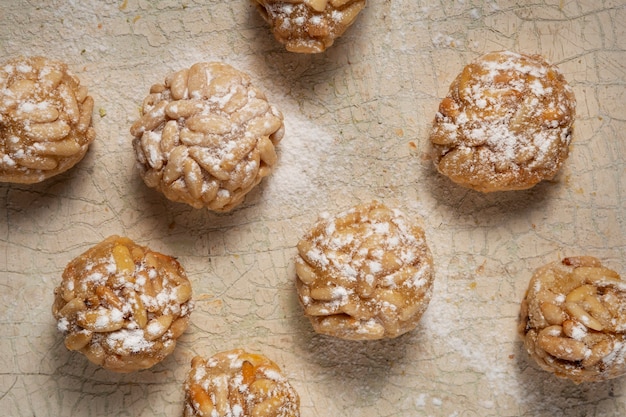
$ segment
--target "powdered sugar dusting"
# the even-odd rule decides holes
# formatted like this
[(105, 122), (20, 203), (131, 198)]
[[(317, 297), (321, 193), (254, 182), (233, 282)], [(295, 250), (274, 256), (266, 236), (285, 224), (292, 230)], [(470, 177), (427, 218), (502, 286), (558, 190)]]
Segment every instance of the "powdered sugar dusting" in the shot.
[[(186, 321), (193, 307), (191, 299), (191, 286), (181, 269), (176, 270), (173, 259), (150, 252), (127, 239), (112, 236), (72, 261), (67, 267), (61, 284), (55, 292), (56, 297), (53, 312), (57, 320), (57, 327), (66, 337), (66, 344), (69, 349), (84, 352), (90, 360), (109, 369), (126, 372), (149, 367), (159, 361), (172, 350), (176, 340), (187, 326)], [(138, 259), (132, 261), (131, 251)]]
[[(474, 332), (474, 327), (471, 322), (477, 315), (461, 311), (459, 304), (443, 297), (434, 296), (430, 306), (422, 321), (425, 331), (438, 341), (446, 346), (449, 357), (447, 361), (452, 369), (458, 368), (460, 363), (463, 363), (463, 367), (484, 376), (487, 392), (492, 392), (494, 396), (501, 395), (508, 395), (521, 389), (521, 382), (512, 376), (517, 372), (516, 363), (507, 358), (507, 349), (515, 353), (512, 346), (501, 344), (503, 337), (497, 325), (492, 324), (489, 331), (482, 331), (479, 335)], [(493, 351), (483, 348), (487, 344), (491, 345), (498, 344), (501, 355), (494, 357)], [(480, 310), (483, 306), (475, 306), (476, 311)]]
[[(319, 198), (323, 188), (319, 184), (320, 171), (325, 175), (333, 175), (333, 170), (341, 165), (333, 155), (334, 139), (333, 134), (314, 122), (297, 113), (293, 112), (285, 115), (285, 137), (278, 147), (279, 160), (276, 168), (266, 182), (264, 192), (271, 211), (276, 213), (276, 207), (280, 208), (281, 217), (290, 216), (294, 212), (299, 212), (308, 206), (311, 200)], [(293, 103), (281, 103), (280, 106), (293, 106)]]
[(537, 56), (528, 56), (506, 51), (487, 54), (465, 67), (451, 85), (448, 97), (444, 99), (436, 116), (430, 139), (434, 146), (435, 163), (440, 171), (456, 182), (481, 191), (493, 191), (529, 188), (541, 180), (553, 177), (567, 156), (575, 107), (575, 101), (571, 87), (566, 83), (558, 70)]
[(626, 306), (626, 294), (618, 283), (623, 283), (618, 273), (602, 266), (599, 260), (590, 256), (565, 258), (560, 262), (553, 262), (537, 269), (533, 275), (523, 302), (524, 307), (520, 316), (520, 327), (525, 345), (530, 356), (542, 369), (578, 383), (601, 381), (622, 376), (626, 371), (626, 351), (623, 346), (626, 337), (619, 325), (626, 322), (623, 316)]
[(95, 131), (90, 126), (93, 101), (76, 76), (69, 71), (64, 63), (41, 57), (16, 57), (0, 68), (0, 122), (2, 126), (0, 130), (0, 180), (4, 182), (35, 183), (60, 173), (70, 168), (82, 158), (89, 144), (95, 137)]
[(105, 340), (105, 343), (111, 348), (117, 348), (121, 350), (130, 352), (137, 353), (151, 349), (154, 344), (154, 342), (147, 341), (144, 336), (144, 332), (140, 329), (136, 329), (130, 330), (126, 329), (122, 329), (108, 335)]
[(249, 76), (228, 65), (216, 62), (199, 62), (186, 69), (182, 69), (167, 76), (164, 83), (153, 85), (150, 93), (143, 102), (142, 115), (130, 128), (139, 170), (147, 185), (163, 192), (170, 200), (186, 203), (196, 208), (206, 207), (216, 211), (228, 211), (242, 202), (248, 192), (270, 173), (276, 160), (275, 146), (283, 137), (283, 116), (277, 108), (267, 102), (264, 95), (251, 84)]
[(206, 360), (200, 357), (195, 357), (192, 361), (192, 368), (185, 382), (186, 402), (185, 400), (186, 415), (206, 415), (198, 410), (213, 409), (211, 416), (217, 415), (217, 409), (224, 410), (222, 414), (228, 417), (257, 415), (260, 410), (268, 410), (271, 403), (272, 415), (294, 416), (298, 414), (299, 406), (298, 395), (281, 372), (277, 365), (261, 355), (248, 353), (241, 349), (236, 349), (231, 351), (221, 352)]
[(334, 43), (335, 39), (342, 35), (347, 28), (353, 23), (361, 9), (365, 6), (365, 0), (346, 0), (339, 2), (323, 0), (293, 0), (289, 1), (263, 0), (256, 0), (262, 15), (269, 23), (277, 40), (286, 45), (287, 50), (294, 52), (311, 53), (317, 53), (322, 52)]
[[(426, 307), (430, 298), (433, 278), (430, 255), (421, 229), (409, 226), (404, 214), (398, 209), (392, 210), (377, 202), (357, 206), (332, 217), (325, 214), (298, 244), (299, 255), (297, 271), (302, 282), (299, 288), (300, 300), (307, 314), (313, 316), (314, 326), (318, 326), (325, 333), (333, 333), (337, 325), (336, 321), (357, 319), (356, 324), (344, 325), (351, 330), (340, 327), (339, 336), (347, 338), (382, 338), (385, 332), (383, 322), (389, 327), (390, 338), (396, 336), (413, 328)], [(330, 317), (326, 321), (323, 316)]]

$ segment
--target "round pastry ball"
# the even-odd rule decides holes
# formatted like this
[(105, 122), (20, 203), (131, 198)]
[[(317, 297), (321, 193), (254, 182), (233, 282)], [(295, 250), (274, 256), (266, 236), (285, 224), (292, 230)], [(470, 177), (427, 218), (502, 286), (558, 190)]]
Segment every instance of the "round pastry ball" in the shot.
[(416, 327), (431, 298), (433, 282), (433, 261), (422, 228), (408, 220), (401, 211), (389, 208), (381, 203), (376, 201), (356, 206), (333, 217), (325, 214), (297, 244), (298, 254), (296, 261), (297, 278), (296, 283), (299, 299), (316, 332), (350, 340), (370, 340), (396, 337), (409, 331)]
[(216, 354), (207, 360), (198, 356), (192, 359), (190, 371), (184, 385), (185, 400), (183, 413), (184, 417), (201, 416), (209, 417), (217, 416), (299, 417), (300, 413), (299, 408), (299, 396), (283, 375), (279, 367), (263, 355), (250, 353), (240, 349), (236, 349)]
[(285, 45), (287, 51), (301, 53), (317, 53), (322, 52), (332, 45), (336, 39), (340, 37), (356, 19), (359, 13), (366, 6), (366, 0), (252, 0), (257, 2), (258, 9), (263, 17), (268, 23), (277, 41)]
[(573, 91), (557, 68), (549, 64), (540, 55), (526, 55), (504, 51), (488, 53), (466, 66), (451, 84), (448, 95), (442, 100), (435, 118), (430, 136), (433, 150), (433, 160), (438, 171), (459, 185), (483, 192), (529, 189), (543, 180), (552, 179), (568, 156), (576, 105)]
[(226, 64), (213, 62), (195, 64), (190, 67), (168, 75), (163, 83), (153, 85), (142, 106), (142, 115), (132, 126), (130, 130), (140, 173), (146, 185), (161, 192), (170, 200), (185, 203), (197, 208), (206, 208), (220, 212), (229, 211), (241, 203), (249, 191), (271, 172), (277, 161), (275, 146), (282, 138), (284, 133), (283, 117), (280, 111), (268, 102), (264, 94), (251, 84), (250, 76)]
[(567, 378), (576, 383), (608, 380), (626, 374), (626, 284), (615, 271), (602, 266), (598, 259), (588, 256), (566, 258), (559, 262), (548, 264), (536, 270), (530, 281), (527, 292), (521, 304), (519, 331), (529, 354), (541, 368), (563, 378)]
[(37, 183), (70, 169), (83, 158), (95, 136), (95, 132), (91, 125), (91, 121), (94, 102), (86, 89), (64, 63), (43, 57), (16, 57), (0, 66), (0, 182), (23, 183)]
[(60, 285), (55, 290), (53, 312), (58, 328), (65, 336), (65, 346), (70, 350), (81, 352), (92, 362), (109, 370), (125, 373), (149, 368), (161, 361), (174, 350), (177, 340), (187, 328), (192, 306), (192, 288), (183, 268), (174, 258), (153, 251), (137, 244), (125, 237), (111, 236), (71, 261), (64, 271)]

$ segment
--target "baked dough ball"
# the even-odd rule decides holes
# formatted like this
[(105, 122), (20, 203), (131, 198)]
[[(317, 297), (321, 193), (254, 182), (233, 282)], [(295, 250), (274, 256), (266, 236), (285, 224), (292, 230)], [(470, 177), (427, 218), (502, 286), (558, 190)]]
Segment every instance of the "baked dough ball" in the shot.
[(228, 65), (214, 62), (196, 64), (167, 76), (163, 84), (156, 84), (151, 87), (150, 93), (143, 101), (141, 118), (134, 123), (130, 130), (141, 176), (147, 185), (161, 192), (170, 200), (186, 203), (196, 208), (206, 207), (214, 211), (229, 211), (242, 202), (248, 192), (270, 173), (277, 160), (275, 146), (284, 135), (283, 116), (277, 108), (267, 102), (265, 95), (251, 84), (249, 76)]
[(519, 331), (528, 352), (541, 368), (563, 378), (568, 378), (576, 383), (608, 380), (626, 374), (626, 284), (615, 271), (602, 266), (598, 259), (587, 256), (566, 258), (538, 269), (531, 278), (527, 292), (521, 304)]
[(70, 350), (82, 352), (90, 361), (107, 369), (118, 372), (130, 372), (149, 368), (161, 361), (175, 349), (176, 341), (187, 328), (192, 305), (192, 288), (181, 265), (173, 258), (150, 250), (136, 244), (128, 238), (111, 236), (71, 261), (64, 271), (60, 285), (55, 290), (53, 312), (58, 328), (65, 336), (65, 346)]
[(332, 217), (324, 215), (298, 243), (298, 256), (296, 260), (297, 290), (300, 301), (315, 330), (320, 333), (353, 340), (370, 340), (396, 337), (415, 328), (431, 299), (433, 280), (433, 266), (431, 253), (426, 243), (424, 232), (419, 226), (412, 224), (398, 209), (391, 209), (381, 203), (375, 201), (357, 206)]
[(183, 416), (188, 417), (196, 416), (213, 417), (228, 417), (232, 416), (251, 417), (299, 417), (299, 396), (286, 379), (277, 365), (263, 355), (250, 353), (240, 349), (217, 353), (207, 360), (198, 356), (192, 359), (190, 372), (184, 384), (185, 400)]
[(333, 44), (336, 39), (340, 37), (355, 20), (360, 12), (366, 5), (366, 0), (251, 0), (256, 3), (261, 14), (268, 23), (277, 41), (285, 45), (288, 51), (300, 53), (317, 53), (322, 52)]
[(0, 67), (0, 181), (16, 183), (37, 183), (68, 170), (83, 158), (95, 136), (91, 123), (94, 101), (87, 93), (87, 88), (80, 85), (79, 79), (69, 71), (67, 65), (61, 62), (41, 57), (18, 57), (7, 62)]
[(575, 111), (575, 100), (573, 91), (557, 68), (547, 63), (540, 55), (531, 56), (505, 51), (488, 53), (465, 67), (452, 83), (447, 97), (442, 100), (435, 118), (430, 137), (433, 148), (433, 160), (439, 172), (458, 184), (483, 192), (528, 189), (544, 179), (552, 179), (568, 156)]

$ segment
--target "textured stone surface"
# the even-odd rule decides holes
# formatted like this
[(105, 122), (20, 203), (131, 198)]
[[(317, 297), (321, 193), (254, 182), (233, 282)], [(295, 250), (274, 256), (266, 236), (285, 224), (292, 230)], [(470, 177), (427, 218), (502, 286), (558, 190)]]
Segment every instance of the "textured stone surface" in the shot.
[[(33, 1), (4, 1), (0, 10), (0, 56), (4, 60), (18, 54), (42, 54), (67, 62), (95, 98), (94, 125), (98, 136), (82, 162), (64, 174), (34, 186), (0, 184), (0, 409), (8, 416), (174, 416), (182, 414), (182, 385), (192, 357), (240, 347), (268, 355), (280, 366), (300, 395), (303, 416), (626, 416), (626, 380), (578, 386), (553, 378), (530, 362), (515, 331), (519, 304), (533, 269), (564, 256), (592, 254), (623, 275), (626, 267), (626, 106), (626, 4), (621, 0), (371, 1), (355, 23), (325, 54), (310, 56), (288, 53), (277, 43), (249, 1), (54, 1), (38, 7)], [(246, 72), (285, 115), (286, 134), (279, 147), (279, 161), (274, 173), (250, 194), (244, 204), (232, 213), (219, 215), (170, 202), (144, 185), (134, 166), (129, 130), (147, 88), (166, 74), (199, 61), (222, 60)], [(457, 187), (436, 173), (430, 162), (423, 160), (432, 118), (451, 81), (467, 62), (485, 52), (502, 49), (541, 54), (559, 67), (574, 89), (578, 103), (572, 151), (557, 179), (522, 192), (484, 195)], [(321, 211), (333, 212), (375, 198), (421, 216), (437, 269), (433, 298), (418, 328), (394, 341), (347, 342), (314, 334), (297, 301), (294, 289), (296, 242)], [(174, 354), (150, 370), (128, 375), (112, 374), (67, 351), (51, 315), (53, 291), (68, 261), (114, 232), (180, 260), (194, 286), (196, 308)]]

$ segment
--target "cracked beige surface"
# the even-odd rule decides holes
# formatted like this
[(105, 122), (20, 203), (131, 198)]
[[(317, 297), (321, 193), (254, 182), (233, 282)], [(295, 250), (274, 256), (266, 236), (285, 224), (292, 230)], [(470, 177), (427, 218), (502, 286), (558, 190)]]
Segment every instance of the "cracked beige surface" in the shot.
[[(518, 306), (534, 268), (566, 256), (589, 254), (624, 275), (626, 260), (626, 4), (623, 0), (451, 1), (399, 0), (370, 1), (353, 26), (325, 53), (313, 56), (287, 53), (275, 40), (249, 1), (150, 1), (142, 0), (53, 2), (44, 7), (25, 0), (1, 2), (0, 12), (0, 57), (41, 54), (67, 62), (95, 98), (94, 126), (98, 135), (83, 161), (64, 174), (34, 186), (0, 184), (0, 408), (7, 416), (181, 416), (184, 381), (192, 357), (240, 347), (267, 355), (279, 365), (300, 395), (302, 416), (621, 416), (626, 414), (626, 379), (576, 386), (542, 371), (529, 360), (516, 333)], [(135, 168), (129, 131), (147, 87), (168, 73), (200, 61), (221, 60), (247, 72), (285, 116), (286, 131), (275, 172), (263, 181), (233, 213), (219, 215), (170, 202), (144, 185)], [(579, 101), (571, 154), (557, 178), (526, 191), (484, 195), (455, 186), (423, 160), (432, 118), (451, 81), (467, 62), (485, 52), (504, 49), (541, 54), (561, 69)], [(433, 298), (417, 329), (391, 341), (351, 342), (315, 335), (303, 314), (294, 290), (296, 242), (322, 211), (334, 212), (376, 198), (422, 216), (436, 271)], [(150, 370), (122, 376), (95, 367), (79, 355), (66, 350), (51, 314), (54, 288), (69, 260), (114, 232), (180, 260), (194, 286), (196, 308), (174, 354)]]

